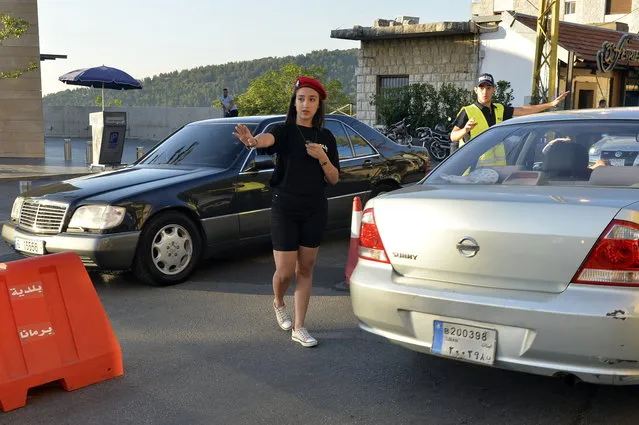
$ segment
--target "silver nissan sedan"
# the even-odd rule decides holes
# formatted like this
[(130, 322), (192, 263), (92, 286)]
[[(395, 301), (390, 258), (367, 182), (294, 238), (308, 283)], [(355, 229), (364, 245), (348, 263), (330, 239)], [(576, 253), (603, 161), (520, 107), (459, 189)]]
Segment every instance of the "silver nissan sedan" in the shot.
[[(639, 384), (639, 167), (602, 162), (589, 166), (589, 149), (604, 138), (632, 139), (639, 147), (639, 107), (545, 113), (508, 120), (482, 133), (438, 166), (420, 184), (369, 200), (364, 209), (360, 231), (359, 260), (350, 280), (352, 305), (362, 329), (414, 350), (466, 362), (544, 375), (567, 377), (593, 383), (624, 385)], [(506, 162), (496, 159), (495, 147), (505, 148)]]

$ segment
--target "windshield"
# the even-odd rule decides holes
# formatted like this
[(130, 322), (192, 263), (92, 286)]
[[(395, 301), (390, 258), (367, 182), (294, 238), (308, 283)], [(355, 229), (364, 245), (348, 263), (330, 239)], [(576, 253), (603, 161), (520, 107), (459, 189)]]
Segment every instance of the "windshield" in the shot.
[[(245, 152), (244, 145), (231, 134), (235, 131), (235, 124), (217, 123), (204, 123), (187, 125), (169, 137), (152, 151), (138, 164), (155, 165), (198, 166), (221, 168), (228, 168)], [(247, 125), (250, 131), (254, 131), (256, 125)]]
[(501, 184), (546, 185), (632, 186), (639, 183), (639, 123), (633, 121), (611, 120), (572, 120), (568, 121), (540, 122), (499, 126), (486, 131), (467, 143), (426, 178), (424, 184)]

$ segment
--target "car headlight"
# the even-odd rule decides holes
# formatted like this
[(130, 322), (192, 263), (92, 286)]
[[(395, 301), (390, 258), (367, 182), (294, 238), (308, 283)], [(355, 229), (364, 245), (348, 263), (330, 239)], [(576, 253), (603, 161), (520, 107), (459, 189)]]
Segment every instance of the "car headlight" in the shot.
[(19, 195), (14, 201), (11, 212), (11, 219), (16, 221), (19, 217), (20, 211), (22, 206), (24, 202), (24, 198), (20, 196)]
[(600, 147), (591, 147), (589, 150), (589, 155), (598, 155), (600, 153), (601, 149)]
[(102, 230), (112, 228), (120, 224), (124, 218), (126, 210), (124, 207), (120, 207), (107, 205), (87, 205), (77, 209), (74, 213), (69, 224), (69, 227), (79, 228), (94, 229)]

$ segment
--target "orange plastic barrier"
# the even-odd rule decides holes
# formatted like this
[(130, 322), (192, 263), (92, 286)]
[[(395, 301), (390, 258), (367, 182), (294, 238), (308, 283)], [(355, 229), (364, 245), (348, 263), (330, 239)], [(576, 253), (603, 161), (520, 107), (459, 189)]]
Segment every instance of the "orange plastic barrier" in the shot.
[(124, 374), (121, 349), (93, 285), (79, 257), (73, 253), (59, 253), (0, 264), (0, 407), (6, 412), (26, 405), (27, 389), (59, 380), (65, 390), (70, 391)]

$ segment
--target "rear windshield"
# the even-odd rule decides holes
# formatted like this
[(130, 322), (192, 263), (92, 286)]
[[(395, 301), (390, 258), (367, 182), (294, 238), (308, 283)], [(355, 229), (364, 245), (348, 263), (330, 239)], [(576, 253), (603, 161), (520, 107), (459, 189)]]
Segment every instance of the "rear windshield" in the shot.
[[(244, 145), (231, 134), (235, 131), (235, 124), (215, 123), (187, 125), (169, 137), (160, 144), (143, 159), (140, 164), (154, 165), (199, 166), (222, 168), (228, 168), (245, 152)], [(254, 131), (256, 125), (250, 125), (249, 130)]]
[(510, 184), (533, 185), (573, 185), (598, 186), (639, 187), (639, 123), (633, 121), (609, 120), (570, 120), (572, 121), (531, 123), (491, 128), (470, 141), (428, 176), (424, 183), (429, 184)]

